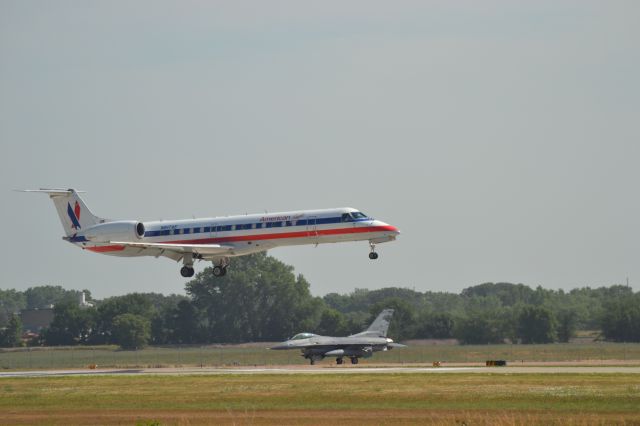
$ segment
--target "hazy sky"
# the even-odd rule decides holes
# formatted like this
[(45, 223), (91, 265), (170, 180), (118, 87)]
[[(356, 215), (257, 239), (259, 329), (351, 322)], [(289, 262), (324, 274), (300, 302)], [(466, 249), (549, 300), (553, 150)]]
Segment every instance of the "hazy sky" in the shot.
[(179, 265), (169, 259), (108, 257), (83, 251), (61, 240), (63, 232), (51, 201), (44, 195), (13, 193), (13, 188), (70, 187), (86, 190), (85, 201), (97, 215), (112, 218), (148, 220), (350, 206), (401, 228), (399, 241), (379, 246), (380, 260), (369, 261), (367, 242), (277, 249), (269, 252), (309, 278), (313, 294), (390, 286), (454, 292), (481, 282), (507, 281), (565, 289), (622, 283), (628, 275), (635, 289), (640, 288), (638, 223), (640, 168), (640, 2), (634, 1), (359, 1), (311, 2), (289, 1), (0, 1), (0, 190), (4, 193), (0, 219), (5, 226), (0, 254), (0, 288), (20, 288), (48, 284), (90, 289), (97, 298), (136, 291), (183, 292), (185, 280), (179, 276)]

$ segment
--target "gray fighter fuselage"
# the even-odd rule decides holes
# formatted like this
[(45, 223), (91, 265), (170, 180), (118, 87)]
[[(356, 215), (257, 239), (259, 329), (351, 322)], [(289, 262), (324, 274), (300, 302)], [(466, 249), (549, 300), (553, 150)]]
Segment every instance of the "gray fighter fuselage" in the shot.
[[(308, 354), (328, 356), (353, 356), (366, 357), (370, 356), (372, 352), (387, 350), (387, 345), (394, 340), (384, 337), (350, 337), (336, 337), (330, 336), (312, 335), (312, 337), (295, 339), (289, 340), (271, 348), (276, 350), (287, 349), (302, 349)], [(339, 352), (332, 353), (335, 351), (343, 351)]]

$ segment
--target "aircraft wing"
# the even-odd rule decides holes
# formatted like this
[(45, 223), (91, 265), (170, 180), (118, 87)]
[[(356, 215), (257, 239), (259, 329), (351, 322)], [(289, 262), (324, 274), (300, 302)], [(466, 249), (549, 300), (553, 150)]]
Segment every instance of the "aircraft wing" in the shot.
[(224, 255), (229, 253), (234, 250), (234, 247), (230, 246), (215, 244), (194, 244), (154, 243), (132, 242), (126, 242), (112, 241), (108, 243), (111, 244), (144, 249), (153, 249), (183, 254), (188, 253), (192, 253), (209, 256), (212, 255)]

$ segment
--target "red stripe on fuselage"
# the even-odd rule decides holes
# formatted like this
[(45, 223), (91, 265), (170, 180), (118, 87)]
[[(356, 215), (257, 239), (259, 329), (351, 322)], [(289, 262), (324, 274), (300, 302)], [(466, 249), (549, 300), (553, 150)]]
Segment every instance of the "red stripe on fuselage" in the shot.
[[(362, 233), (377, 232), (397, 232), (397, 228), (390, 225), (384, 226), (375, 226), (351, 228), (344, 228), (307, 231), (290, 232), (263, 234), (252, 234), (236, 236), (212, 238), (189, 240), (175, 240), (155, 242), (159, 244), (178, 244), (182, 243), (189, 244), (205, 244), (248, 241), (269, 240), (295, 238), (313, 238), (317, 236), (321, 236)], [(120, 245), (104, 246), (86, 247), (87, 250), (99, 253), (111, 252), (124, 250), (126, 246)]]
[(102, 253), (108, 252), (123, 251), (126, 247), (122, 245), (107, 245), (103, 246), (84, 247), (82, 247), (93, 252)]

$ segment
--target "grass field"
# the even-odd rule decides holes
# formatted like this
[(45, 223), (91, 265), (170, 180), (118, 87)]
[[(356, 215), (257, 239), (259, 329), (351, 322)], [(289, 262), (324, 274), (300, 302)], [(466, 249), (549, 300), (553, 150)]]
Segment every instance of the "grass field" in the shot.
[[(192, 347), (153, 347), (135, 351), (123, 351), (111, 346), (52, 348), (31, 348), (0, 350), (0, 369), (28, 369), (83, 368), (90, 364), (96, 364), (102, 367), (203, 366), (307, 364), (297, 351), (267, 351), (268, 344), (254, 344), (252, 345), (235, 345)], [(430, 363), (434, 361), (442, 361), (452, 363), (481, 363), (488, 359), (504, 359), (511, 362), (560, 361), (590, 361), (605, 362), (612, 360), (640, 361), (640, 344), (628, 344), (600, 342), (596, 343), (533, 345), (473, 345), (463, 346), (457, 345), (425, 344), (425, 342), (410, 342), (410, 346), (406, 348), (376, 353), (373, 358), (362, 360), (363, 363)], [(325, 363), (334, 361), (328, 358)]]
[(255, 424), (406, 424), (425, 423), (450, 424), (640, 424), (640, 375), (608, 374), (471, 374), (423, 374), (302, 375), (142, 376), (112, 376), (25, 378), (0, 378), (0, 423), (11, 424), (157, 424), (195, 424), (212, 423)]

